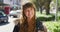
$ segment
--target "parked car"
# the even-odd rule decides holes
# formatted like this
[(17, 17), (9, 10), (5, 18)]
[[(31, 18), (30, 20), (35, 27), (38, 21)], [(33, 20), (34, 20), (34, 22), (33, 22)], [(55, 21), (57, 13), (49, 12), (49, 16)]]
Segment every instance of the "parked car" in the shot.
[(0, 22), (8, 22), (8, 16), (2, 11), (0, 11)]
[(10, 11), (9, 15), (14, 17), (15, 18), (16, 18), (20, 17), (21, 11), (22, 10), (13, 10), (11, 11)]

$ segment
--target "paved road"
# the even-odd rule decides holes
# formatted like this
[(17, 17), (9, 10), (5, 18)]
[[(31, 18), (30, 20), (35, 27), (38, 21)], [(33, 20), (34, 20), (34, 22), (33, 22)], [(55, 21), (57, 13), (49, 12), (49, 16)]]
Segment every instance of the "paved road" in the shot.
[(1, 23), (0, 26), (0, 32), (12, 32), (14, 28), (15, 24), (14, 25), (14, 20), (17, 18), (10, 18), (9, 16), (9, 22), (7, 23)]

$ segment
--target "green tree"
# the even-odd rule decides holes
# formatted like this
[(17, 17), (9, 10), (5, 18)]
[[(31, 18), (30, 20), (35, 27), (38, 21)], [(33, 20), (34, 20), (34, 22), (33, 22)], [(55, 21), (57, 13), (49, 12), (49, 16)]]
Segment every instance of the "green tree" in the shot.
[(50, 2), (53, 0), (32, 0), (32, 2), (37, 6), (35, 7), (40, 8), (40, 12), (42, 15), (42, 11), (43, 9), (42, 9), (44, 5), (44, 10), (45, 8), (46, 9), (46, 13), (47, 15), (51, 13), (49, 13), (50, 6)]

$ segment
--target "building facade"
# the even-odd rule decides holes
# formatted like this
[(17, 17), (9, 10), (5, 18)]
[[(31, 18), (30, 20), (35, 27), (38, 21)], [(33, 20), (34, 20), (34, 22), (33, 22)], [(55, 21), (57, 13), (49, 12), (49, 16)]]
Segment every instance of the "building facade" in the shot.
[(20, 6), (21, 4), (21, 0), (3, 0), (3, 2), (10, 5), (11, 6)]

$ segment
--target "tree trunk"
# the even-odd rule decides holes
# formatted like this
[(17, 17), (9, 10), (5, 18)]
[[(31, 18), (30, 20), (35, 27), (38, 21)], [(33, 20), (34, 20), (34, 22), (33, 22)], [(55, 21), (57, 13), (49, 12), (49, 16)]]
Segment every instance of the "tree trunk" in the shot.
[(45, 6), (46, 11), (46, 15), (49, 15), (50, 14), (49, 9), (50, 11), (50, 3), (46, 3)]

